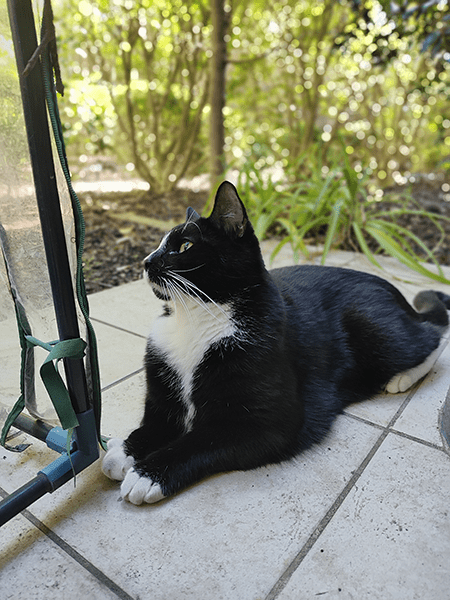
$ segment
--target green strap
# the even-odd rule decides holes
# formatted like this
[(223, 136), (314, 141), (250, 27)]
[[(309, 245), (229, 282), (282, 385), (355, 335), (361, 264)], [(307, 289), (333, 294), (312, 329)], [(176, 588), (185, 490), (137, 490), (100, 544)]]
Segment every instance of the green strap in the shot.
[(16, 446), (10, 446), (6, 444), (6, 439), (10, 429), (18, 415), (24, 410), (25, 406), (25, 398), (22, 393), (19, 398), (14, 405), (11, 411), (10, 411), (2, 429), (0, 440), (0, 444), (8, 450), (15, 452), (20, 452), (26, 449), (30, 444), (20, 444)]
[(95, 332), (90, 320), (89, 307), (83, 276), (83, 256), (85, 233), (85, 224), (80, 202), (76, 193), (73, 188), (68, 165), (59, 113), (53, 81), (53, 73), (48, 48), (42, 54), (42, 68), (46, 100), (58, 155), (72, 202), (76, 230), (77, 248), (76, 289), (78, 302), (86, 324), (88, 343), (88, 355), (92, 389), (92, 397), (93, 407), (96, 423), (98, 440), (101, 446), (106, 450), (106, 444), (102, 438), (100, 426), (101, 418), (101, 388), (97, 344)]
[(49, 354), (40, 369), (40, 375), (54, 406), (63, 429), (68, 430), (78, 426), (78, 420), (72, 405), (68, 391), (58, 371), (57, 366), (59, 360), (64, 359), (79, 359), (83, 358), (86, 346), (86, 342), (80, 338), (71, 339), (67, 340), (48, 343), (41, 342), (32, 336), (26, 336), (26, 340), (30, 346), (39, 346), (47, 350)]
[[(30, 348), (37, 346), (41, 347), (50, 352), (40, 369), (41, 378), (53, 404), (63, 429), (70, 430), (79, 425), (68, 391), (57, 368), (57, 363), (62, 359), (83, 359), (86, 343), (83, 339), (77, 338), (68, 340), (45, 343), (30, 335), (25, 335), (26, 345)], [(0, 442), (3, 446), (7, 447), (5, 443), (8, 432), (17, 417), (25, 407), (25, 396), (23, 391), (6, 419), (2, 432)], [(23, 445), (15, 448), (7, 448), (18, 451), (23, 450)]]
[(32, 381), (27, 384), (26, 375), (29, 371), (34, 374), (34, 352), (29, 347), (26, 341), (26, 335), (31, 334), (31, 328), (27, 318), (25, 310), (19, 299), (12, 281), (9, 265), (6, 256), (6, 236), (0, 242), (0, 248), (4, 263), (8, 280), (9, 290), (13, 299), (16, 318), (18, 327), (20, 347), (21, 347), (20, 395), (5, 421), (0, 437), (0, 444), (10, 451), (20, 452), (26, 449), (30, 445), (25, 443), (14, 446), (10, 446), (6, 444), (6, 439), (10, 429), (18, 415), (23, 411), (27, 399), (32, 395), (34, 400), (34, 376), (32, 377)]

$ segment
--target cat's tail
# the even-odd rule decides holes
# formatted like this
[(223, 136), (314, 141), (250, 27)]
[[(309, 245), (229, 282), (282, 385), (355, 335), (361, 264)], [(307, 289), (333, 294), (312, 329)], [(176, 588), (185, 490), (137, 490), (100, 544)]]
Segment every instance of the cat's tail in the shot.
[(444, 328), (448, 326), (449, 320), (447, 310), (450, 310), (450, 296), (438, 291), (427, 290), (419, 292), (414, 298), (413, 303), (418, 313), (422, 315), (423, 320)]

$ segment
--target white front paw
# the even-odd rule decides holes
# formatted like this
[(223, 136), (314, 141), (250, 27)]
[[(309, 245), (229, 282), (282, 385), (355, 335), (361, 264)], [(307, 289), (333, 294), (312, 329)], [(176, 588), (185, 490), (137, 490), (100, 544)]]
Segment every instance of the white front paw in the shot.
[(153, 482), (151, 478), (139, 475), (134, 469), (130, 469), (127, 474), (121, 486), (121, 497), (137, 506), (143, 503), (154, 503), (160, 501), (165, 497), (159, 484), (155, 482)]
[(102, 462), (102, 470), (105, 475), (111, 479), (122, 481), (127, 473), (134, 465), (134, 458), (125, 454), (123, 447), (123, 440), (119, 439), (110, 439), (107, 444), (107, 452)]

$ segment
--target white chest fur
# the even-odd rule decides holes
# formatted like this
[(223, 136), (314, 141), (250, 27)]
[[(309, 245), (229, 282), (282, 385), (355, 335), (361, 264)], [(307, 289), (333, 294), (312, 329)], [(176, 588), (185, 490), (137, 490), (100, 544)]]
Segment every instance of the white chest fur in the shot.
[(182, 306), (177, 302), (169, 316), (160, 316), (154, 323), (149, 340), (165, 357), (170, 366), (175, 370), (181, 383), (183, 401), (186, 409), (185, 424), (186, 431), (190, 431), (195, 415), (195, 407), (191, 400), (194, 373), (209, 348), (222, 339), (233, 336), (236, 332), (236, 328), (231, 318), (231, 308), (226, 305), (219, 306), (208, 303), (206, 308), (188, 298)]

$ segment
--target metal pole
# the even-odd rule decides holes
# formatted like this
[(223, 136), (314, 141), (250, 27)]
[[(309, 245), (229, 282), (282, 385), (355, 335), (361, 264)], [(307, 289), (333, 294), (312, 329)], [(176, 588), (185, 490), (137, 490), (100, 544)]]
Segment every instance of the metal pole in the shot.
[[(65, 237), (49, 131), (43, 81), (38, 60), (28, 75), (24, 76), (23, 72), (38, 45), (35, 28), (31, 0), (8, 0), (8, 8), (19, 76), (25, 121), (37, 200), (52, 292), (60, 340), (76, 338), (80, 336)], [(76, 413), (85, 412), (89, 407), (89, 403), (83, 359), (65, 360), (65, 368), (69, 393)]]
[(40, 472), (35, 478), (5, 498), (0, 504), (0, 527), (40, 498), (47, 493), (52, 491), (52, 485), (47, 476)]

